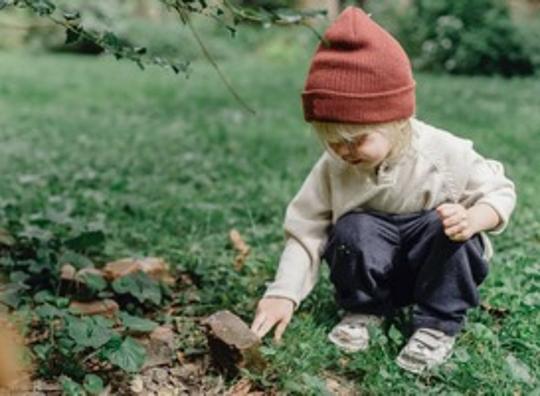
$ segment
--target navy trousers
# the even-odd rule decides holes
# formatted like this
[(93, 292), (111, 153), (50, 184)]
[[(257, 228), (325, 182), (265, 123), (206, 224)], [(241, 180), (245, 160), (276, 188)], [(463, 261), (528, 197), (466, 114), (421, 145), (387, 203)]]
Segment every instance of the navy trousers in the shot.
[(398, 308), (412, 304), (413, 330), (423, 327), (438, 329), (452, 336), (461, 330), (467, 310), (479, 304), (478, 285), (487, 277), (488, 265), (482, 256), (484, 248), (480, 236), (476, 235), (464, 242), (453, 242), (445, 235), (442, 223), (434, 209), (408, 214), (388, 214), (377, 212), (350, 212), (341, 217), (330, 231), (323, 257), (330, 267), (330, 280), (334, 284), (337, 304), (347, 311), (389, 316)]

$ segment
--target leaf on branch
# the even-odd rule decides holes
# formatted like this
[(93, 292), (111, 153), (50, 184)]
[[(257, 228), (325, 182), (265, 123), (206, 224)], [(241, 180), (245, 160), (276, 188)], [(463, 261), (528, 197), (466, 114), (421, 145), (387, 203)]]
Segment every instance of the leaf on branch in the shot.
[(50, 15), (55, 11), (56, 7), (51, 1), (47, 0), (25, 0), (25, 5), (27, 6), (36, 13), (41, 16)]
[(68, 21), (75, 21), (80, 19), (81, 17), (80, 13), (77, 11), (73, 12), (64, 12), (63, 15), (65, 20)]
[(76, 43), (81, 39), (82, 28), (81, 28), (77, 26), (73, 26), (66, 28), (66, 37), (65, 44), (68, 45)]
[(0, 0), (0, 10), (1, 10), (11, 5), (12, 5), (11, 1), (7, 0)]

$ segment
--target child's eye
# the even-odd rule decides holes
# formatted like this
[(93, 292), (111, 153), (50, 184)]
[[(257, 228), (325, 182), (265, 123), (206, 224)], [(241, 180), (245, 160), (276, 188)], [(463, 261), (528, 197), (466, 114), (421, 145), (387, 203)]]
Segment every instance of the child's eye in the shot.
[(355, 138), (354, 143), (356, 144), (360, 144), (364, 142), (368, 138), (368, 134), (363, 134), (365, 135), (357, 136), (359, 137)]

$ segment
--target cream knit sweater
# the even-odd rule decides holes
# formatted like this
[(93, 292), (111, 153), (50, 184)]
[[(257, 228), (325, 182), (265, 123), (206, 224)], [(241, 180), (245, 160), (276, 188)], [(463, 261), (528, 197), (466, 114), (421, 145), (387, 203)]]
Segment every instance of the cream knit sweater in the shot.
[[(265, 297), (273, 296), (289, 298), (298, 306), (314, 287), (318, 278), (322, 250), (326, 242), (328, 227), (349, 211), (375, 210), (388, 213), (408, 213), (434, 208), (443, 203), (459, 203), (468, 208), (479, 203), (489, 204), (503, 220), (500, 225), (489, 233), (498, 235), (505, 229), (517, 201), (513, 182), (506, 178), (501, 163), (483, 157), (474, 150), (471, 142), (412, 118), (412, 138), (410, 146), (393, 162), (386, 160), (380, 165), (377, 175), (349, 165), (326, 152), (320, 158), (287, 208), (284, 224), (286, 235), (286, 244), (280, 260), (275, 280), (268, 286)], [(486, 248), (483, 256), (488, 260), (493, 256), (493, 248), (486, 234), (482, 231), (481, 236)]]

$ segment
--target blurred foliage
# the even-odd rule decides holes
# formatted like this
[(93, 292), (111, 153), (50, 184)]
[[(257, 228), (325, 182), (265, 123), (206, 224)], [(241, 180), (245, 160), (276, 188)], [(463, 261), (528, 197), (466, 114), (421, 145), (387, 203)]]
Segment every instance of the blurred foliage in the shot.
[[(143, 69), (148, 65), (157, 65), (169, 68), (176, 73), (187, 71), (191, 59), (201, 54), (219, 71), (214, 59), (214, 51), (219, 55), (222, 43), (235, 36), (240, 25), (269, 27), (273, 25), (303, 25), (312, 30), (309, 20), (324, 13), (317, 11), (296, 11), (287, 7), (291, 1), (267, 2), (246, 2), (234, 3), (228, 0), (217, 2), (207, 2), (203, 0), (98, 0), (90, 2), (82, 0), (0, 0), (0, 17), (21, 15), (18, 11), (23, 11), (22, 18), (30, 19), (28, 24), (13, 25), (12, 20), (5, 24), (0, 18), (0, 28), (14, 28), (25, 32), (8, 39), (8, 45), (3, 45), (0, 38), (0, 47), (11, 46), (26, 42), (41, 48), (91, 53), (107, 52), (119, 59), (129, 59)], [(204, 16), (206, 20), (214, 23), (202, 22), (204, 29), (212, 32), (215, 45), (207, 46), (205, 36), (199, 34), (196, 16)], [(169, 57), (180, 57), (182, 61), (172, 61)]]
[(244, 6), (257, 7), (262, 7), (268, 9), (291, 8), (295, 6), (296, 1), (292, 0), (239, 0), (236, 2)]
[(415, 67), (419, 69), (445, 72), (453, 74), (486, 75), (499, 74), (505, 76), (534, 74), (533, 58), (537, 57), (538, 46), (531, 35), (526, 34), (512, 19), (507, 4), (498, 0), (476, 0), (472, 2), (464, 0), (412, 0), (407, 7), (392, 5), (385, 1), (386, 7), (379, 5), (373, 7), (382, 14), (375, 13), (375, 18), (379, 20), (395, 34), (412, 59)]

